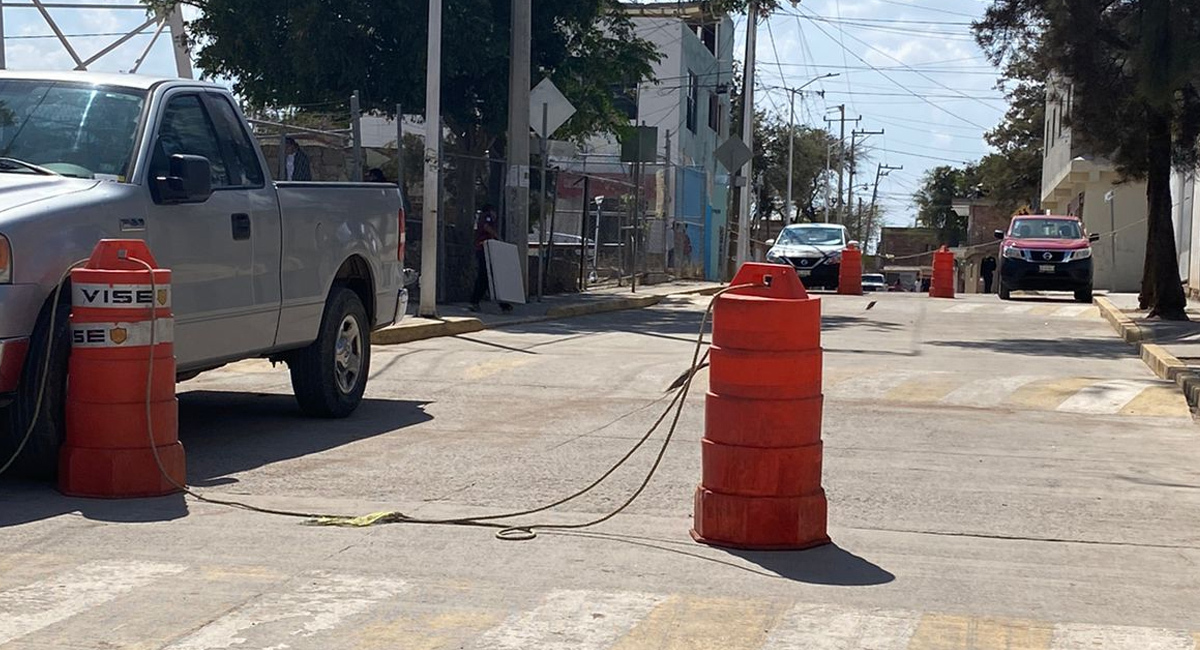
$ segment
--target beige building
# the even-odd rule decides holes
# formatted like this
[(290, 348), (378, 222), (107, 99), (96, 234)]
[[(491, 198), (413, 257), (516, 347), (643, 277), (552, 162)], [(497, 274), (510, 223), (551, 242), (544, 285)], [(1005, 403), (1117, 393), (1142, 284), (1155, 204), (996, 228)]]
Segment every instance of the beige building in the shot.
[(1145, 255), (1147, 204), (1145, 183), (1118, 183), (1119, 177), (1111, 163), (1082, 149), (1074, 139), (1067, 123), (1073, 99), (1071, 89), (1060, 81), (1049, 83), (1045, 127), (1045, 142), (1042, 181), (1042, 209), (1050, 213), (1081, 216), (1087, 232), (1102, 234), (1101, 240), (1094, 245), (1095, 288), (1124, 292), (1139, 291)]

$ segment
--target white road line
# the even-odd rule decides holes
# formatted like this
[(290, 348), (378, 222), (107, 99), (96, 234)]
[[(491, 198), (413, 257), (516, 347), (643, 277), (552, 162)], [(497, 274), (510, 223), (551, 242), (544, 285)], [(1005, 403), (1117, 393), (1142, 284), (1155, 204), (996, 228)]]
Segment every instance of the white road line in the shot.
[(334, 629), (347, 619), (361, 614), (377, 603), (391, 599), (407, 590), (406, 582), (398, 580), (334, 575), (324, 571), (296, 578), (304, 583), (290, 591), (265, 594), (215, 620), (170, 646), (165, 650), (214, 650), (226, 648), (269, 648), (273, 650), (283, 650), (293, 647), (286, 641), (312, 637), (319, 633)]
[(1119, 379), (1100, 382), (1080, 390), (1058, 406), (1057, 411), (1064, 412), (1096, 414), (1116, 414), (1143, 391), (1162, 382), (1143, 380), (1127, 380)]
[(942, 399), (943, 403), (962, 406), (983, 407), (991, 407), (1003, 404), (1013, 392), (1028, 384), (1045, 378), (1045, 376), (1021, 375), (1017, 376), (1001, 376), (975, 380), (955, 390)]
[(1011, 314), (1024, 313), (1031, 311), (1034, 307), (1033, 305), (1009, 305), (1004, 308), (1003, 313), (1007, 314)]
[(537, 609), (514, 616), (482, 636), (476, 646), (482, 650), (601, 650), (609, 647), (629, 631), (664, 599), (660, 596), (638, 593), (609, 593), (585, 591), (558, 591), (550, 594)]
[(1054, 312), (1050, 317), (1057, 318), (1076, 318), (1094, 309), (1091, 305), (1078, 305), (1076, 306), (1071, 306), (1063, 307)]
[(944, 313), (970, 313), (976, 311), (985, 307), (987, 305), (981, 304), (960, 304), (944, 310)]
[(178, 574), (186, 570), (185, 566), (161, 563), (126, 561), (89, 563), (50, 578), (0, 593), (0, 645), (27, 635), (109, 602), (135, 589), (149, 584), (162, 577)]
[(832, 385), (827, 384), (824, 389), (824, 394), (828, 397), (838, 399), (874, 399), (905, 382), (918, 377), (944, 374), (938, 371), (921, 372), (903, 371), (881, 372), (872, 374), (849, 377)]
[(912, 612), (856, 611), (821, 605), (799, 605), (791, 610), (769, 636), (762, 650), (904, 650), (908, 645), (918, 625), (919, 616)]
[(1162, 629), (1065, 624), (1056, 626), (1051, 645), (1051, 650), (1194, 650), (1195, 644), (1191, 636), (1184, 632)]

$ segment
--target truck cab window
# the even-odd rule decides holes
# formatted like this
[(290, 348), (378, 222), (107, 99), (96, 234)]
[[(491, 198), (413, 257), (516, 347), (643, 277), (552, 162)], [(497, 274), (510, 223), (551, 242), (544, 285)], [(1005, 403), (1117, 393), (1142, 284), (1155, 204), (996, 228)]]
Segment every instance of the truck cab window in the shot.
[(213, 115), (223, 139), (228, 140), (227, 145), (230, 151), (230, 174), (235, 185), (251, 187), (261, 187), (264, 183), (264, 174), (254, 147), (247, 133), (245, 125), (228, 99), (218, 94), (211, 94), (209, 98), (209, 105), (213, 111)]
[(233, 186), (214, 127), (205, 110), (198, 95), (177, 95), (170, 99), (164, 111), (155, 141), (150, 170), (152, 176), (164, 176), (168, 173), (170, 157), (177, 154), (196, 155), (206, 157), (211, 164), (212, 176), (211, 182), (214, 189)]

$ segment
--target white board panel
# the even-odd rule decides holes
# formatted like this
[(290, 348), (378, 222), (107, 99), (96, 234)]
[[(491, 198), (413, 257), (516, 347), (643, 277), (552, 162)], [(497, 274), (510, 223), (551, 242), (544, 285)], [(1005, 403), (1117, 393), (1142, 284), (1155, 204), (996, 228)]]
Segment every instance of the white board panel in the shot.
[(526, 304), (525, 288), (522, 281), (521, 267), (516, 246), (499, 240), (490, 240), (483, 244), (488, 265), (488, 275), (492, 298), (499, 302)]

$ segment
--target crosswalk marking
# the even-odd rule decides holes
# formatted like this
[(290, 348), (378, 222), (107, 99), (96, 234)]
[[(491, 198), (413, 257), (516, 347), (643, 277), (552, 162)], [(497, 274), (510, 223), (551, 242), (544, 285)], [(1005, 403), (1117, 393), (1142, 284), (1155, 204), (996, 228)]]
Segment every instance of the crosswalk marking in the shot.
[(944, 397), (941, 401), (948, 404), (983, 408), (998, 406), (1004, 403), (1009, 395), (1023, 386), (1030, 383), (1045, 378), (1041, 376), (1016, 375), (1010, 376), (989, 377), (974, 380), (964, 385), (960, 382), (958, 387)]
[(944, 395), (960, 386), (962, 382), (962, 377), (949, 374), (932, 374), (923, 377), (911, 379), (900, 384), (888, 391), (884, 396), (885, 400), (921, 403), (931, 403), (940, 401)]
[(1003, 313), (1008, 314), (1012, 314), (1025, 313), (1030, 311), (1033, 309), (1033, 305), (1010, 305), (1003, 308)]
[(0, 593), (0, 636), (0, 645), (32, 633), (109, 602), (133, 590), (147, 585), (163, 577), (183, 572), (185, 567), (173, 564), (129, 561), (113, 561), (86, 564), (54, 577)]
[(1079, 413), (1118, 413), (1143, 391), (1157, 383), (1148, 381), (1115, 379), (1097, 383), (1082, 389), (1069, 397), (1057, 407), (1057, 411)]
[(801, 605), (793, 608), (770, 634), (762, 650), (907, 650), (909, 642), (916, 629), (918, 616), (911, 612), (859, 611), (823, 605)]
[(966, 304), (962, 304), (956, 305), (945, 310), (946, 313), (970, 313), (984, 308), (987, 305), (975, 303), (975, 304), (968, 303)]
[(631, 631), (635, 625), (663, 600), (662, 596), (638, 593), (600, 593), (585, 591), (558, 591), (550, 594), (540, 606), (531, 611), (515, 616), (502, 625), (486, 633), (475, 647), (481, 650), (527, 650), (533, 648), (540, 650), (606, 650), (618, 639)]
[(1052, 316), (1060, 318), (1076, 318), (1096, 309), (1089, 305), (1077, 305), (1073, 306), (1061, 307), (1054, 312)]
[(1140, 416), (1145, 415), (1166, 415), (1184, 418), (1190, 417), (1191, 412), (1187, 402), (1181, 398), (1180, 390), (1173, 384), (1165, 383), (1161, 385), (1154, 385), (1143, 391), (1121, 409), (1120, 413), (1124, 415)]
[(897, 371), (899, 372), (885, 372), (855, 376), (852, 381), (842, 381), (831, 385), (826, 381), (825, 393), (827, 396), (853, 398), (873, 398), (887, 393), (893, 389), (911, 379), (925, 376), (929, 373)]
[(765, 641), (768, 632), (776, 623), (783, 609), (772, 603), (716, 598), (673, 597), (658, 606), (627, 635), (614, 646), (612, 650), (644, 650), (648, 648), (659, 650), (692, 650), (698, 648), (718, 648), (722, 650), (759, 650)]
[(931, 614), (923, 616), (907, 650), (1049, 650), (1053, 629), (1048, 624), (1026, 621)]
[(279, 639), (308, 638), (339, 627), (345, 620), (363, 613), (376, 604), (399, 595), (407, 589), (406, 583), (400, 580), (346, 576), (317, 572), (298, 578), (302, 583), (292, 590), (265, 594), (215, 620), (170, 646), (165, 650), (213, 650), (240, 647), (270, 648), (274, 650), (284, 650), (293, 647), (286, 642), (278, 643)]
[(1195, 638), (1185, 632), (1161, 629), (1106, 626), (1066, 624), (1056, 626), (1050, 650), (1195, 650), (1196, 646)]
[(1067, 399), (1079, 391), (1095, 383), (1097, 379), (1074, 377), (1062, 377), (1037, 380), (1024, 385), (1017, 389), (1007, 398), (1006, 403), (1035, 410), (1054, 410)]

